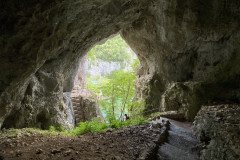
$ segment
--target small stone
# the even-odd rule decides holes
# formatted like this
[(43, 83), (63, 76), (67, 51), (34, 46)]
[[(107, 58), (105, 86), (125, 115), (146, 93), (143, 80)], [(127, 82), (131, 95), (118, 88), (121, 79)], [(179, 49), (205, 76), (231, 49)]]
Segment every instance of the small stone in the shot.
[(60, 153), (62, 151), (55, 149), (54, 149), (50, 152), (53, 154)]
[(114, 129), (111, 128), (107, 129), (106, 133), (107, 132), (112, 132), (113, 130)]
[(22, 152), (18, 150), (16, 153), (16, 157), (20, 157), (22, 154)]
[(44, 152), (43, 151), (42, 149), (37, 149), (36, 152), (36, 154), (40, 154)]
[(64, 156), (67, 156), (71, 154), (71, 150), (68, 150), (64, 152)]

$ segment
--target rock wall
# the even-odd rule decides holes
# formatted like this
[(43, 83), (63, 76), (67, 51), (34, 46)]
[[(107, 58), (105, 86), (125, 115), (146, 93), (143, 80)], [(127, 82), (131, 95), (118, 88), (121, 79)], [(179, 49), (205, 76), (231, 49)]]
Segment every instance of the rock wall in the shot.
[(94, 77), (98, 76), (101, 77), (105, 77), (109, 74), (116, 70), (121, 69), (121, 64), (117, 62), (110, 62), (104, 61), (100, 59), (95, 59), (93, 63), (91, 61), (87, 61), (86, 69), (87, 73), (91, 76), (89, 77)]
[(77, 75), (74, 82), (74, 86), (71, 93), (71, 98), (73, 106), (74, 123), (76, 127), (76, 124), (77, 126), (79, 122), (91, 121), (93, 118), (98, 117), (99, 117), (100, 121), (104, 122), (104, 119), (100, 110), (98, 100), (96, 95), (87, 89), (86, 74), (86, 67), (85, 63), (86, 65), (87, 56), (84, 56), (80, 61), (77, 73)]
[(83, 122), (92, 120), (92, 118), (97, 117), (97, 115), (96, 108), (98, 107), (98, 103), (95, 100), (88, 97), (84, 97), (79, 95), (75, 97), (72, 97), (72, 100), (74, 108), (75, 125), (76, 125), (80, 122)]
[[(146, 100), (147, 108), (159, 108), (163, 110), (171, 108), (185, 112), (187, 118), (193, 119), (202, 104), (210, 100), (227, 100), (239, 102), (240, 74), (240, 25), (239, 10), (240, 2), (236, 0), (229, 1), (225, 0), (218, 1), (214, 0), (188, 0), (184, 1), (176, 0), (133, 0), (129, 1), (121, 0), (67, 0), (63, 1), (49, 0), (26, 0), (22, 1), (14, 0), (0, 1), (0, 18), (1, 22), (0, 39), (0, 76), (0, 127), (22, 127), (35, 126), (47, 129), (49, 125), (65, 125), (71, 108), (64, 103), (63, 92), (71, 92), (79, 63), (81, 59), (91, 47), (106, 40), (111, 36), (121, 31), (122, 36), (137, 54), (141, 62), (141, 68), (138, 73), (139, 78), (137, 82), (137, 94)], [(175, 102), (179, 105), (171, 105)]]
[[(107, 40), (110, 36), (117, 33), (121, 29), (138, 18), (149, 2), (146, 0), (136, 0), (130, 1), (118, 0), (98, 0), (88, 1), (76, 0), (58, 1), (52, 0), (48, 1), (26, 0), (23, 1), (13, 0), (1, 1), (0, 18), (1, 22), (0, 47), (1, 52), (0, 55), (1, 59), (0, 68), (0, 127), (18, 127), (37, 126), (38, 121), (41, 121), (41, 128), (48, 128), (49, 124), (58, 125), (64, 125), (68, 118), (66, 113), (68, 109), (63, 103), (63, 93), (72, 91), (74, 78), (76, 75), (79, 62), (83, 55), (98, 42)], [(25, 120), (20, 125), (15, 125), (21, 118)]]
[(148, 10), (143, 13), (140, 18), (127, 27), (122, 30), (121, 35), (137, 54), (141, 62), (141, 66), (138, 73), (137, 90), (137, 97), (142, 97), (146, 99), (147, 105), (146, 109), (159, 108), (164, 111), (167, 110), (178, 110), (184, 113), (189, 120), (192, 120), (201, 106), (209, 101), (225, 101), (240, 102), (240, 29), (240, 4), (238, 0), (228, 1), (224, 0), (220, 1), (213, 0), (207, 1), (201, 0), (197, 1), (189, 0), (184, 1), (174, 0), (159, 0), (149, 4)]
[(222, 159), (233, 160), (240, 159), (240, 116), (239, 118), (240, 112), (240, 105), (231, 105), (227, 104), (225, 105), (203, 106), (197, 115), (195, 119), (193, 130), (199, 140), (202, 144), (201, 159)]

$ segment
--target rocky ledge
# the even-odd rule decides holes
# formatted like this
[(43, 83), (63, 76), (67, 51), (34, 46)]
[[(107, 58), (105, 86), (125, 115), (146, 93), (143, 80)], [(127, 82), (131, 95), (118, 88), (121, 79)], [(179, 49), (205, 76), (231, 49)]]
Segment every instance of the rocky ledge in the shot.
[(51, 137), (47, 136), (44, 134), (30, 132), (21, 134), (16, 136), (0, 137), (0, 159), (9, 159), (7, 160), (16, 159), (69, 159), (73, 160), (76, 159), (92, 159), (90, 160), (99, 159), (112, 159), (116, 160), (121, 159), (152, 159), (157, 153), (158, 147), (161, 142), (165, 141), (167, 131), (169, 127), (169, 121), (160, 120), (150, 122), (142, 125), (137, 125), (128, 127), (121, 130), (109, 130), (104, 133), (91, 134), (87, 134), (83, 136), (77, 137), (58, 135)]
[(203, 106), (200, 111), (197, 115), (195, 119), (193, 130), (198, 139), (202, 142), (203, 148), (201, 155), (202, 159), (222, 159), (233, 160), (240, 159), (240, 115), (240, 105), (231, 105), (227, 104), (225, 105)]

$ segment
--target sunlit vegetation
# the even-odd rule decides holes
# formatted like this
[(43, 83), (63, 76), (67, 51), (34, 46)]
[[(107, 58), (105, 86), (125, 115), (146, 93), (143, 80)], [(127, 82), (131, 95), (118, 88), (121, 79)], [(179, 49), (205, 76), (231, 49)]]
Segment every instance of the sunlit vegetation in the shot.
[(126, 121), (123, 121), (115, 119), (111, 120), (109, 123), (103, 122), (99, 122), (99, 118), (94, 118), (92, 121), (80, 122), (77, 127), (73, 128), (67, 127), (70, 129), (66, 130), (63, 126), (59, 127), (50, 126), (49, 130), (42, 130), (35, 128), (14, 129), (9, 129), (5, 131), (7, 132), (0, 132), (0, 136), (1, 138), (8, 137), (14, 137), (20, 135), (29, 135), (29, 136), (37, 134), (46, 137), (66, 136), (79, 136), (83, 135), (87, 133), (95, 133), (104, 132), (108, 129), (110, 128), (114, 130), (120, 129), (126, 127), (133, 125), (139, 125), (148, 122), (147, 119), (143, 118), (135, 119), (130, 119)]
[(154, 118), (152, 117), (161, 116), (162, 114), (166, 114), (166, 112), (156, 112), (154, 113), (150, 113), (152, 114), (148, 117)]
[[(133, 56), (133, 52), (121, 37), (119, 35), (109, 40), (104, 44), (95, 46), (88, 54), (87, 60), (92, 64), (93, 64), (99, 60), (104, 61), (111, 63), (119, 63), (121, 67), (106, 75), (107, 76), (102, 76), (90, 77), (87, 71), (87, 85), (88, 89), (92, 91), (96, 97), (93, 98), (97, 99), (101, 110), (104, 114), (105, 122), (100, 122), (98, 118), (95, 118), (90, 121), (80, 122), (75, 128), (67, 127), (68, 128), (50, 126), (49, 130), (42, 130), (33, 128), (17, 129), (7, 130), (7, 133), (0, 133), (1, 137), (8, 136), (15, 136), (21, 134), (40, 134), (49, 137), (53, 137), (58, 135), (71, 136), (79, 136), (88, 133), (95, 133), (104, 132), (110, 128), (114, 130), (119, 129), (133, 125), (139, 125), (148, 122), (146, 118), (145, 118), (140, 114), (142, 110), (140, 106), (144, 106), (144, 101), (134, 101), (135, 93), (135, 89), (136, 71), (139, 65), (139, 60)], [(124, 114), (131, 115), (129, 120), (124, 120)], [(133, 116), (136, 114), (138, 116)]]
[(94, 118), (92, 121), (80, 122), (78, 126), (75, 128), (69, 131), (64, 130), (60, 130), (61, 132), (65, 132), (65, 133), (73, 136), (77, 136), (82, 135), (86, 133), (93, 133), (104, 132), (108, 129), (110, 128), (113, 129), (119, 129), (132, 125), (142, 124), (147, 122), (148, 121), (144, 118), (140, 118), (136, 120), (133, 119), (125, 121), (117, 120), (115, 119), (111, 121), (108, 123), (103, 122), (99, 122), (99, 120), (98, 118)]
[(131, 50), (124, 40), (119, 36), (121, 35), (117, 35), (117, 36), (107, 41), (102, 45), (97, 45), (89, 51), (87, 60), (94, 62), (97, 58), (98, 59), (109, 62), (119, 62), (123, 68), (126, 64), (126, 63), (130, 63), (131, 59), (131, 55), (128, 53), (132, 51)]
[(0, 132), (0, 138), (9, 137), (14, 137), (20, 135), (28, 135), (30, 136), (35, 134), (39, 134), (46, 137), (54, 137), (58, 135), (72, 135), (69, 132), (64, 129), (64, 127), (60, 127), (61, 129), (56, 130), (55, 127), (51, 126), (49, 130), (42, 130), (38, 128), (31, 128), (15, 129), (8, 129), (5, 131)]
[(109, 40), (104, 44), (95, 46), (88, 54), (88, 60), (90, 64), (94, 64), (98, 59), (111, 63), (113, 62), (117, 62), (121, 64), (121, 68), (115, 70), (109, 74), (105, 76), (100, 77), (100, 76), (93, 77), (87, 76), (87, 85), (88, 89), (95, 93), (98, 98), (100, 107), (104, 116), (106, 121), (110, 122), (114, 120), (124, 120), (124, 114), (126, 113), (132, 115), (140, 111), (135, 108), (139, 108), (144, 105), (143, 101), (134, 102), (135, 93), (135, 89), (136, 71), (139, 65), (139, 61), (136, 56), (131, 55), (134, 54), (124, 40), (119, 36), (119, 35)]

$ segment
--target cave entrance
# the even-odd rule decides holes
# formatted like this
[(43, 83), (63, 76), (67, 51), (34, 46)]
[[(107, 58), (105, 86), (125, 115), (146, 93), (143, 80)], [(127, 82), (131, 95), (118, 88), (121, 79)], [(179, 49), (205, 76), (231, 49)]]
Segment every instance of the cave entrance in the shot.
[[(81, 98), (80, 102), (79, 107), (75, 106), (74, 101), (73, 104), (74, 110), (79, 110), (75, 115), (76, 117), (76, 123), (80, 122), (78, 121), (90, 120), (94, 117), (100, 117), (101, 121), (108, 121), (113, 118), (121, 120), (124, 120), (124, 115), (126, 114), (130, 115), (135, 113), (136, 111), (134, 106), (135, 88), (136, 72), (140, 62), (139, 61), (135, 53), (131, 49), (126, 42), (122, 39), (120, 35), (117, 35), (112, 38), (108, 39), (104, 44), (97, 45), (91, 49), (85, 57), (81, 60), (77, 77), (75, 81), (75, 86), (72, 94), (78, 94)], [(84, 106), (80, 111), (80, 105)], [(95, 109), (97, 115), (93, 114)], [(87, 113), (79, 113), (84, 111)]]

